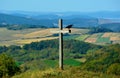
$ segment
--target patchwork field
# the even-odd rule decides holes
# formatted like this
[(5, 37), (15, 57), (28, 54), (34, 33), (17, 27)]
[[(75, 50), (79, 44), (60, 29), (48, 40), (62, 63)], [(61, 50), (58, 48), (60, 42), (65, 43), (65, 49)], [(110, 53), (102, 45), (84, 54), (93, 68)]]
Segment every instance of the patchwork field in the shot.
[[(50, 28), (46, 29), (42, 28), (26, 29), (22, 30), (8, 30), (5, 28), (0, 28), (0, 46), (7, 45), (5, 46), (14, 45), (20, 45), (27, 44), (33, 42), (45, 40), (49, 40), (59, 38), (57, 37), (51, 36), (54, 34), (56, 33), (51, 33), (55, 31), (55, 32), (58, 31), (58, 28)], [(72, 31), (71, 35), (72, 34), (84, 34), (90, 30), (86, 29), (80, 29), (73, 28), (71, 29)], [(63, 29), (67, 31), (69, 30), (67, 29)]]
[(86, 42), (94, 43), (99, 44), (111, 44), (120, 43), (120, 33), (96, 33), (98, 34), (94, 34), (88, 37), (85, 41)]

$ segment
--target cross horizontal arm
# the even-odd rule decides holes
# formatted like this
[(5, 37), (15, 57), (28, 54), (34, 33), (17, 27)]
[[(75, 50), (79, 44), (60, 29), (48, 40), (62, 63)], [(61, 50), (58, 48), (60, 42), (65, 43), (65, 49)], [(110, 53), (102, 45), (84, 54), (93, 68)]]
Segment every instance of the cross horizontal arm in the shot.
[(67, 31), (63, 30), (58, 30), (60, 31), (49, 31), (52, 33), (69, 33), (68, 29)]

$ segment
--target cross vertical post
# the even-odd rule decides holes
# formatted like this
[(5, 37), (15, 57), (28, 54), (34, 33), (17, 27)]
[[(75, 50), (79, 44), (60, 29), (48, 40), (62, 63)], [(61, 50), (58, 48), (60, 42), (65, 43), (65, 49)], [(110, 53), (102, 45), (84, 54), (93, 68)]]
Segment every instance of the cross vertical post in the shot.
[(59, 28), (59, 32), (58, 30), (56, 31), (49, 31), (52, 33), (59, 33), (59, 66), (60, 70), (63, 70), (63, 33), (71, 33), (70, 27), (71, 29), (72, 25), (69, 25), (65, 28), (68, 28), (67, 32), (66, 30), (63, 30), (63, 20), (61, 19), (59, 19), (58, 24)]
[[(61, 32), (59, 32), (59, 67), (62, 71), (63, 69), (63, 33)], [(62, 19), (59, 19), (59, 29), (60, 31), (63, 30), (62, 23), (63, 23)]]

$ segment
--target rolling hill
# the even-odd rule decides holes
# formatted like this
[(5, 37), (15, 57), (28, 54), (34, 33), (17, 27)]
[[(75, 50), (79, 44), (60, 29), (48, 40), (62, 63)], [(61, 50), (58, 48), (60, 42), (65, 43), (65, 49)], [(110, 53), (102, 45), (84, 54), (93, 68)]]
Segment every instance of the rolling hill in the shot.
[(115, 32), (120, 32), (120, 23), (105, 23), (107, 24), (103, 24), (99, 25), (99, 27), (106, 28), (111, 30)]

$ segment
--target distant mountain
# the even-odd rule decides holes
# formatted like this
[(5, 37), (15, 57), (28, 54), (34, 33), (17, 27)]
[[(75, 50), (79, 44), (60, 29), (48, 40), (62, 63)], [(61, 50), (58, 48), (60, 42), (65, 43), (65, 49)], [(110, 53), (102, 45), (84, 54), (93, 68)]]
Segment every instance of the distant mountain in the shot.
[(94, 12), (88, 13), (86, 14), (93, 16), (91, 17), (104, 18), (105, 20), (105, 18), (109, 19), (107, 18), (114, 18), (115, 19), (120, 18), (120, 11), (101, 11), (99, 12)]
[(36, 25), (49, 26), (47, 27), (52, 26), (54, 25), (52, 23), (53, 19), (52, 21), (48, 19), (40, 20), (35, 19), (31, 18), (24, 17), (20, 16), (15, 16), (13, 15), (0, 13), (0, 24), (4, 25), (8, 24), (12, 25), (13, 24), (19, 24), (26, 25), (24, 24), (31, 25)]
[(39, 21), (34, 19), (27, 18), (18, 16), (16, 16), (5, 14), (0, 13), (0, 24), (39, 24)]
[(63, 21), (64, 26), (68, 25), (69, 24), (74, 24), (73, 28), (74, 27), (93, 27), (98, 26), (102, 24), (120, 23), (120, 11), (108, 12), (109, 11), (93, 12), (86, 13), (82, 12), (35, 12), (19, 11), (0, 11), (0, 24), (21, 24), (36, 25), (40, 25), (50, 27), (58, 27), (58, 19), (61, 18), (65, 21)]
[(87, 16), (77, 15), (71, 15), (67, 16), (69, 15), (62, 16), (55, 14), (56, 15), (52, 14), (47, 14), (36, 16), (27, 17), (23, 15), (22, 17), (19, 13), (19, 15), (13, 15), (0, 13), (0, 24), (28, 24), (32, 25), (30, 24), (35, 25), (41, 25), (49, 27), (58, 27), (57, 23), (58, 25), (58, 20), (59, 18), (63, 18), (64, 22), (64, 25), (73, 24), (74, 24), (75, 27), (79, 27), (84, 26), (82, 27), (87, 26), (96, 26), (98, 22), (98, 19)]
[(35, 16), (46, 15), (52, 15), (65, 16), (78, 15), (84, 16), (88, 16), (96, 18), (105, 18), (103, 19), (112, 18), (120, 18), (120, 11), (105, 11), (91, 12), (71, 12), (73, 11), (69, 12), (38, 12), (24, 11), (5, 11), (1, 10), (0, 13), (8, 14), (20, 16), (33, 16), (31, 17)]

